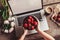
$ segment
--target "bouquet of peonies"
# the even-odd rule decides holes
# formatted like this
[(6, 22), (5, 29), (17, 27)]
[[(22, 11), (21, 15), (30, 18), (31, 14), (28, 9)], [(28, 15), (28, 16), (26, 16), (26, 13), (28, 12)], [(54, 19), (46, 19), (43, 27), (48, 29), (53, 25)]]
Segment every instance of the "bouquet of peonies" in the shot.
[(9, 9), (8, 4), (6, 0), (1, 0), (1, 2), (3, 6), (2, 16), (4, 21), (3, 28), (5, 33), (11, 33), (13, 31), (15, 24), (14, 22), (15, 18), (14, 17), (10, 17), (9, 14)]

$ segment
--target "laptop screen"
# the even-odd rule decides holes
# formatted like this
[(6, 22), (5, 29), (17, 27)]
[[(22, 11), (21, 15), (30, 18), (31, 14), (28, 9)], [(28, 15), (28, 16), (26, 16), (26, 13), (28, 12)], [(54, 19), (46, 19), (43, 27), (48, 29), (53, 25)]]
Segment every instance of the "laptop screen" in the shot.
[(18, 14), (29, 11), (40, 9), (42, 8), (42, 1), (40, 0), (10, 0), (8, 1), (13, 13), (14, 14)]

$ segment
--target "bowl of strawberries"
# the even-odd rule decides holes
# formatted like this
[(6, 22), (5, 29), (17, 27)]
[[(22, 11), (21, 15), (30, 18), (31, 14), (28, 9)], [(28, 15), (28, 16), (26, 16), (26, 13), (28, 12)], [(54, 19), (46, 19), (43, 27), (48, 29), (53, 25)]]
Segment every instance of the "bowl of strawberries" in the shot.
[(26, 17), (23, 21), (23, 27), (28, 30), (33, 30), (38, 26), (38, 22), (35, 16), (32, 16), (30, 15)]

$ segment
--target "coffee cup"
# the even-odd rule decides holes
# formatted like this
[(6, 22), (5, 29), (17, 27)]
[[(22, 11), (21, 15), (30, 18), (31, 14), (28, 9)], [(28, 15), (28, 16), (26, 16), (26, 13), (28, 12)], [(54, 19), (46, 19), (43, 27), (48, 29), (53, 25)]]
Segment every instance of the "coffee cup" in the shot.
[(45, 15), (50, 15), (53, 11), (51, 7), (46, 7), (45, 10)]

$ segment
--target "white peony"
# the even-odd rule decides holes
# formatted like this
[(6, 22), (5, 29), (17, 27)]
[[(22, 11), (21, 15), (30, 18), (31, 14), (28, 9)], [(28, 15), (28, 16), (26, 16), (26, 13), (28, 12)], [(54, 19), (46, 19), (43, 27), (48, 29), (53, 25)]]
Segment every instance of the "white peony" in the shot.
[(13, 26), (11, 29), (10, 27), (9, 33), (10, 33), (14, 30)]
[(15, 23), (13, 22), (11, 22), (11, 27), (14, 27), (15, 25)]
[(4, 24), (9, 24), (9, 22), (10, 21), (6, 20), (5, 19)]
[(12, 16), (12, 20), (15, 20), (14, 16), (13, 18)]
[(10, 21), (12, 21), (12, 18), (10, 17), (7, 19)]
[(4, 29), (6, 30), (3, 32), (8, 33), (8, 30)]

